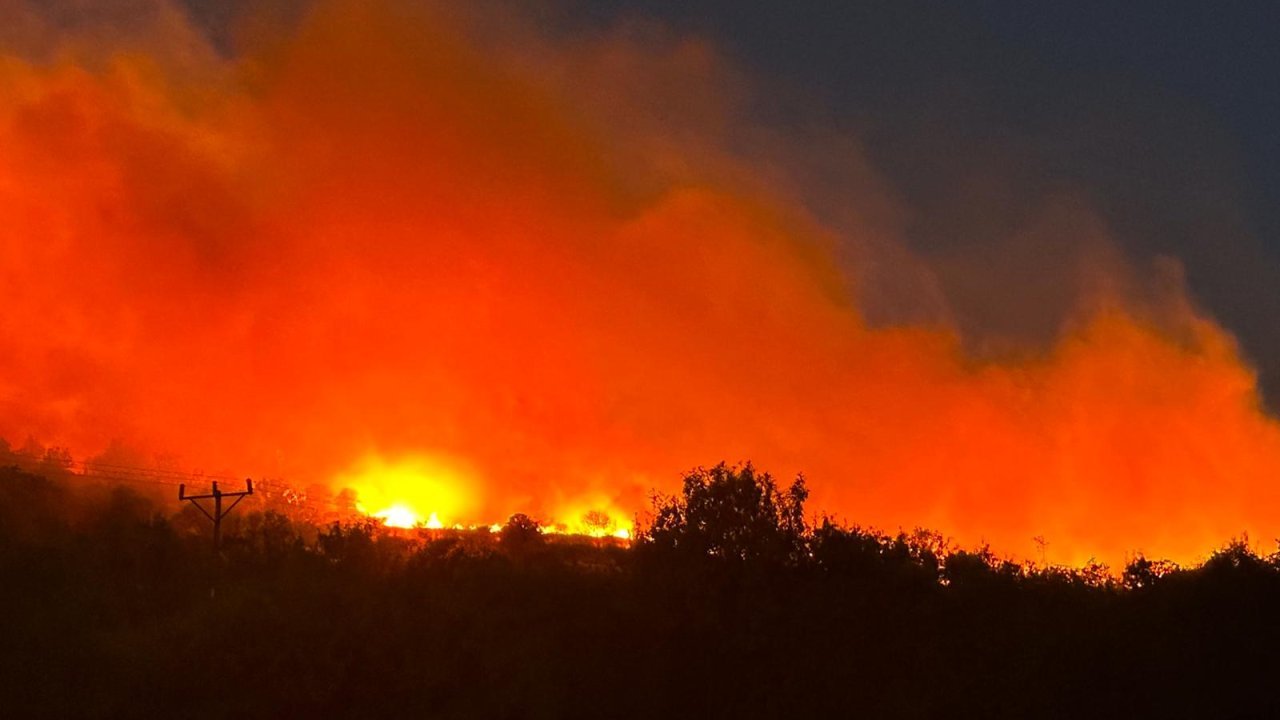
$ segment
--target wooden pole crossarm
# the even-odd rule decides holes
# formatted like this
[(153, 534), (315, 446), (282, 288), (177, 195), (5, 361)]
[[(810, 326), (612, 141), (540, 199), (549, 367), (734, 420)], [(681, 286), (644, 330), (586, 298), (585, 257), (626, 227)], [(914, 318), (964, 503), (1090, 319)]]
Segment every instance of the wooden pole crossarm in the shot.
[(185, 484), (179, 484), (179, 500), (212, 499), (219, 496), (224, 497), (238, 497), (253, 494), (252, 480), (246, 480), (247, 490), (243, 491), (227, 492), (217, 491), (200, 495), (185, 495)]
[(211, 521), (215, 521), (214, 517), (197, 502), (193, 499), (188, 498), (189, 501), (203, 514)]
[[(244, 497), (253, 494), (253, 484), (251, 479), (246, 479), (246, 490), (233, 492), (223, 492), (219, 490), (217, 481), (212, 482), (211, 492), (207, 494), (195, 495), (186, 495), (185, 484), (179, 484), (178, 500), (183, 501), (189, 501), (213, 523), (213, 539), (215, 552), (219, 549), (221, 542), (221, 521), (226, 516), (242, 501)], [(211, 514), (198, 501), (203, 499), (212, 499), (214, 503), (214, 510)], [(235, 499), (229, 506), (223, 509), (222, 501), (224, 497), (234, 497)]]
[[(233, 508), (246, 496), (252, 493), (234, 493), (236, 496), (236, 500), (222, 512), (224, 516), (230, 513)], [(233, 495), (231, 492), (226, 495)]]

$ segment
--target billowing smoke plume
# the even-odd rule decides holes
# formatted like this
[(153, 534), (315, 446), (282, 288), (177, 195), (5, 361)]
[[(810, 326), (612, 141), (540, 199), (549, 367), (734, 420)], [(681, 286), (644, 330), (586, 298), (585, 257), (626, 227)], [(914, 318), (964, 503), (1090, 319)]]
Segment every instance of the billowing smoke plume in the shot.
[[(235, 53), (219, 52), (172, 6), (147, 2), (41, 11), (7, 6), (0, 95), (0, 438), (35, 438), (89, 455), (116, 440), (208, 469), (339, 483), (365, 466), (408, 458), (455, 485), (439, 510), (480, 522), (520, 510), (548, 516), (593, 507), (636, 511), (650, 488), (670, 489), (681, 470), (722, 459), (750, 460), (781, 475), (804, 471), (814, 492), (812, 507), (883, 528), (922, 524), (1001, 551), (1030, 554), (1034, 535), (1050, 540), (1052, 560), (1116, 559), (1133, 550), (1187, 559), (1244, 530), (1265, 538), (1279, 526), (1280, 429), (1260, 408), (1254, 373), (1242, 363), (1231, 336), (1187, 300), (1176, 260), (1132, 268), (1085, 205), (1068, 196), (1030, 212), (1015, 241), (966, 256), (920, 258), (895, 236), (904, 211), (864, 159), (855, 139), (817, 133), (796, 137), (753, 125), (743, 108), (752, 90), (709, 44), (641, 22), (566, 39), (508, 11), (338, 0), (284, 16), (245, 16)], [(941, 275), (1021, 322), (1047, 303), (1070, 318), (1044, 347), (991, 347), (976, 355), (960, 341)]]

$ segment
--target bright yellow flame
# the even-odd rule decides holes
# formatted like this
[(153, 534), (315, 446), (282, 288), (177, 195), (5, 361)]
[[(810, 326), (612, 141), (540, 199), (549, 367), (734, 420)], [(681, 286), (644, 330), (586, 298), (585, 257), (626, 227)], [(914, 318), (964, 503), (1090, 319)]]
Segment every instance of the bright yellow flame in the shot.
[[(458, 463), (450, 463), (435, 456), (415, 455), (389, 461), (371, 454), (335, 481), (357, 493), (356, 510), (381, 520), (386, 527), (469, 530), (487, 529), (492, 533), (501, 532), (502, 524), (477, 524), (475, 491), (478, 485), (471, 474)], [(539, 530), (544, 534), (575, 535), (629, 541), (633, 535), (628, 513), (618, 509), (609, 497), (598, 494), (561, 504), (551, 521), (542, 523)]]
[(631, 535), (630, 523), (625, 519), (630, 515), (618, 509), (605, 498), (596, 498), (592, 501), (568, 505), (556, 514), (557, 521), (544, 527), (544, 532), (563, 534), (583, 535), (595, 538), (613, 537), (618, 539), (629, 540)]
[(338, 485), (351, 488), (358, 496), (357, 509), (383, 521), (388, 527), (409, 528), (421, 526), (432, 529), (442, 529), (446, 524), (441, 518), (454, 520), (465, 519), (475, 503), (473, 492), (477, 484), (470, 473), (456, 463), (451, 463), (434, 456), (414, 455), (389, 462), (376, 455), (369, 455), (351, 470), (335, 479)]
[[(411, 509), (401, 504), (396, 504), (386, 509), (373, 513), (372, 517), (381, 518), (385, 526), (397, 528), (413, 528), (421, 522), (419, 516)], [(430, 519), (435, 520), (434, 512)]]

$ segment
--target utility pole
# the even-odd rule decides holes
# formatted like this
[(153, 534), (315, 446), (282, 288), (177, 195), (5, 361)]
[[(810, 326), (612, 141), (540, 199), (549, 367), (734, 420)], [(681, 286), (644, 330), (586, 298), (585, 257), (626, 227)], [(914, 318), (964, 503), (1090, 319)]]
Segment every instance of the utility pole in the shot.
[[(221, 520), (246, 496), (253, 494), (253, 483), (252, 479), (246, 479), (246, 491), (224, 492), (219, 490), (217, 481), (212, 482), (212, 488), (211, 493), (202, 495), (185, 495), (185, 484), (180, 484), (178, 496), (180, 501), (185, 500), (190, 502), (213, 522), (213, 537), (215, 554), (220, 550), (221, 534)], [(197, 501), (211, 498), (214, 502), (214, 510), (212, 514)], [(235, 497), (234, 501), (225, 509), (223, 510), (223, 497)]]

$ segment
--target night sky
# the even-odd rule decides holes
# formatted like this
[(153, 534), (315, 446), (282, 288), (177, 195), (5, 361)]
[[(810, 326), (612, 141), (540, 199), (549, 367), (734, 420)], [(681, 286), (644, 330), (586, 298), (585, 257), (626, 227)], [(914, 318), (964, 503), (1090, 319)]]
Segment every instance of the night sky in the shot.
[[(883, 2), (859, 3), (822, 0), (800, 4), (686, 0), (590, 4), (601, 17), (628, 13), (655, 16), (713, 39), (772, 87), (776, 102), (760, 109), (775, 121), (825, 124), (860, 138), (873, 162), (913, 211), (904, 232), (919, 251), (948, 253), (982, 243), (1018, 224), (1020, 213), (1056, 193), (1073, 192), (1104, 218), (1119, 245), (1137, 262), (1163, 254), (1181, 259), (1193, 296), (1237, 335), (1262, 374), (1263, 387), (1273, 407), (1280, 391), (1280, 295), (1280, 90), (1280, 6), (1273, 3), (1166, 3)], [(993, 332), (1038, 341), (1054, 326), (1049, 318), (1019, 318), (1009, 293), (1029, 280), (1006, 277), (992, 289), (1006, 304), (951, 288), (960, 326), (973, 337)]]

